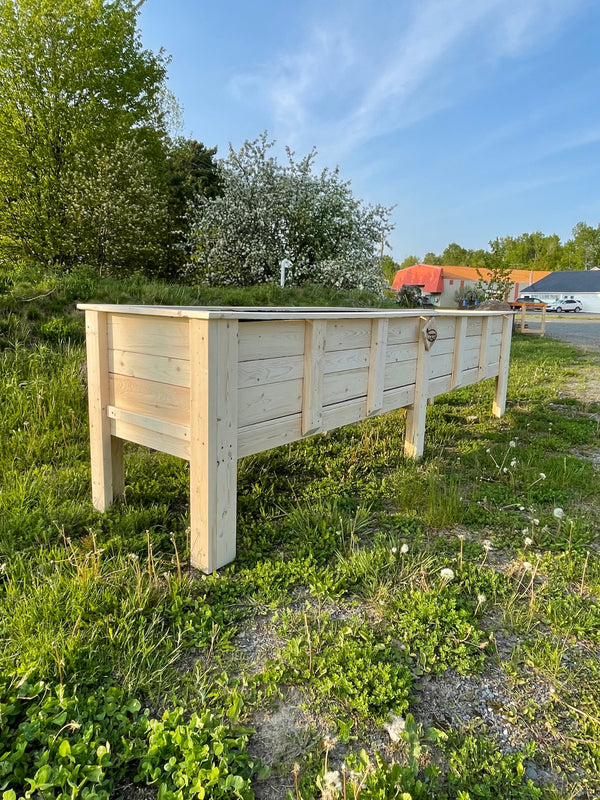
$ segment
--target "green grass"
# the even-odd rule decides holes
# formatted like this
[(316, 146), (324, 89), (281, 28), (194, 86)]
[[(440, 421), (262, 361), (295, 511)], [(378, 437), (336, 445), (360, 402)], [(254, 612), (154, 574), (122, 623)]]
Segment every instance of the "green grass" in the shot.
[[(233, 565), (210, 577), (188, 571), (189, 471), (180, 460), (126, 444), (126, 498), (101, 515), (91, 507), (83, 323), (75, 300), (162, 303), (369, 305), (374, 299), (358, 292), (333, 295), (316, 286), (294, 291), (271, 286), (247, 290), (211, 290), (154, 284), (141, 279), (101, 280), (82, 268), (59, 283), (5, 285), (0, 300), (0, 787), (1, 799), (135, 797), (140, 787), (160, 798), (285, 798), (351, 797), (450, 800), (596, 797), (600, 792), (600, 594), (598, 467), (600, 407), (589, 396), (589, 376), (600, 376), (598, 358), (549, 340), (517, 336), (513, 342), (507, 413), (499, 421), (491, 416), (492, 387), (489, 381), (440, 397), (428, 411), (425, 456), (418, 464), (403, 458), (404, 413), (397, 412), (242, 460), (238, 471), (238, 555)], [(578, 394), (584, 367), (588, 394)]]

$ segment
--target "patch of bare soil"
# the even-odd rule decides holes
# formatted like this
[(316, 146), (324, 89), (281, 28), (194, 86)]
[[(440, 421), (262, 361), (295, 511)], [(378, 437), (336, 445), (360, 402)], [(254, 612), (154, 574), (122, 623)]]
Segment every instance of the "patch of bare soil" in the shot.
[[(569, 386), (566, 386), (563, 391), (563, 396), (577, 398), (582, 404), (600, 404), (600, 357), (588, 353), (584, 361), (578, 365), (578, 379)], [(564, 407), (560, 407), (562, 412)]]
[(279, 800), (284, 797), (288, 789), (293, 791), (294, 785), (292, 771), (294, 763), (302, 761), (308, 749), (322, 739), (324, 734), (314, 717), (302, 708), (303, 694), (297, 689), (289, 689), (285, 697), (275, 709), (257, 711), (248, 722), (255, 731), (248, 744), (248, 749), (252, 757), (257, 757), (271, 768), (270, 778), (255, 783), (253, 787), (256, 800)]

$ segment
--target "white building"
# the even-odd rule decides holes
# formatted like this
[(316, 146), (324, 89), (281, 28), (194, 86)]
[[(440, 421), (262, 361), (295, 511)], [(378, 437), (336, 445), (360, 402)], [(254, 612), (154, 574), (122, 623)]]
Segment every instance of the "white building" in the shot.
[(579, 271), (556, 271), (530, 285), (522, 294), (534, 296), (545, 302), (550, 302), (566, 297), (581, 300), (584, 312), (600, 313), (600, 270)]

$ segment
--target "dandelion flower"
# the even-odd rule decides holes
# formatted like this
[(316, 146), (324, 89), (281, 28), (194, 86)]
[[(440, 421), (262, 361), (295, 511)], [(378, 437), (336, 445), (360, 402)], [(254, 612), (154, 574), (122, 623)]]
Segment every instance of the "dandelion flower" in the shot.
[(487, 598), (485, 594), (478, 594), (477, 597), (477, 601), (480, 605), (486, 602)]
[(523, 528), (521, 532), (523, 536), (527, 536), (528, 532), (529, 534), (529, 529), (527, 528)]
[(322, 792), (322, 796), (323, 800), (332, 800), (340, 795), (342, 791), (342, 783), (340, 777), (339, 772), (335, 771), (328, 771), (323, 775)]
[(443, 568), (440, 572), (440, 577), (445, 581), (451, 581), (455, 576), (454, 571), (450, 568)]
[(506, 474), (508, 473), (508, 468), (506, 467), (503, 468), (503, 473)]
[(535, 518), (533, 520), (532, 518), (532, 523), (537, 526), (538, 524), (539, 526), (539, 519)]
[(512, 459), (510, 463), (510, 467), (513, 468), (515, 468), (517, 465), (517, 459)]
[(527, 572), (531, 572), (533, 568), (531, 563), (527, 561), (524, 561), (522, 567), (523, 565), (523, 569)]
[(488, 551), (492, 549), (492, 542), (488, 539), (486, 539), (482, 541), (482, 546), (484, 550)]
[(397, 553), (397, 549), (396, 547), (392, 547), (391, 550), (391, 554), (394, 555)]
[(401, 740), (401, 733), (405, 730), (406, 722), (402, 716), (392, 714), (388, 723), (384, 724), (384, 728), (389, 735), (392, 742), (397, 742)]
[(564, 518), (564, 511), (562, 508), (558, 507), (553, 509), (553, 516), (558, 519), (560, 520)]
[(539, 473), (539, 477), (541, 480), (545, 480), (546, 478), (546, 474), (542, 472)]
[(408, 553), (409, 549), (409, 548), (408, 544), (404, 543), (401, 547), (400, 550), (401, 554), (405, 554)]
[(510, 448), (516, 448), (516, 442), (514, 440), (510, 440), (509, 445)]
[(527, 547), (532, 545), (533, 544), (533, 540), (529, 537), (525, 537), (524, 540), (524, 545)]

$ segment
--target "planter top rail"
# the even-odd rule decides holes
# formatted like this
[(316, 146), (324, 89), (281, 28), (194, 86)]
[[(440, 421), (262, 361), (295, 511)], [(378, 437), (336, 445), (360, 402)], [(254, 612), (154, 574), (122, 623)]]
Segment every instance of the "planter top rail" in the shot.
[(356, 316), (371, 319), (387, 318), (391, 319), (407, 317), (411, 318), (425, 316), (429, 317), (447, 315), (454, 316), (466, 314), (470, 317), (506, 316), (507, 311), (462, 311), (447, 309), (406, 309), (339, 307), (287, 307), (181, 306), (108, 304), (92, 304), (82, 303), (77, 305), (77, 309), (120, 314), (137, 314), (147, 316), (153, 316), (198, 319), (276, 320), (321, 319), (342, 319)]
[(423, 453), (427, 404), (440, 394), (489, 378), (497, 379), (492, 412), (501, 417), (505, 407), (513, 313), (508, 311), (349, 308), (146, 306), (118, 304), (80, 304), (85, 309), (93, 504), (102, 511), (125, 492), (122, 441), (131, 441), (190, 461), (190, 499), (191, 563), (209, 573), (234, 560), (236, 546), (237, 459), (400, 408), (406, 408), (405, 456), (418, 459)]

